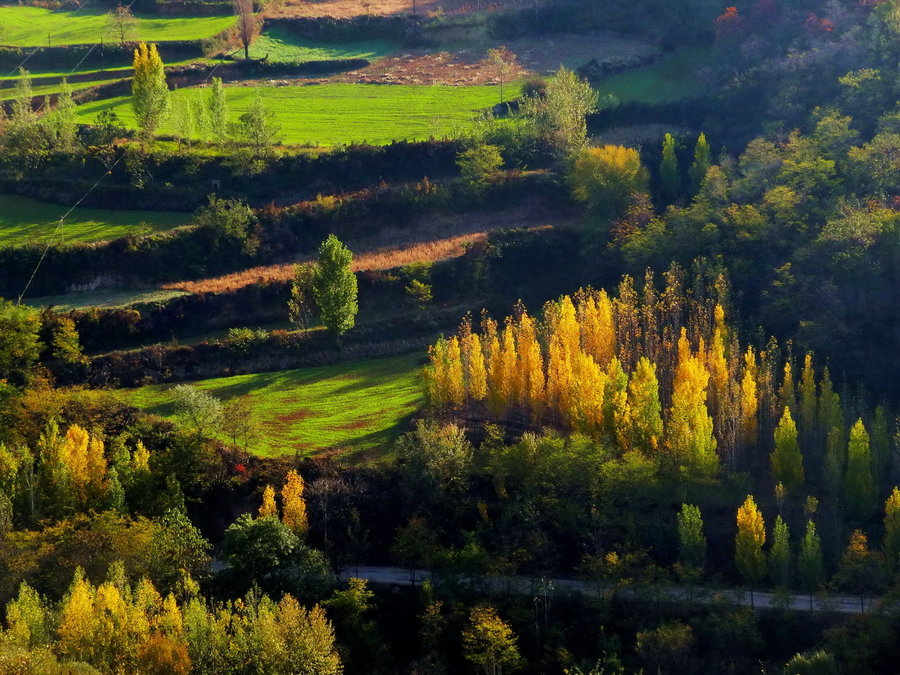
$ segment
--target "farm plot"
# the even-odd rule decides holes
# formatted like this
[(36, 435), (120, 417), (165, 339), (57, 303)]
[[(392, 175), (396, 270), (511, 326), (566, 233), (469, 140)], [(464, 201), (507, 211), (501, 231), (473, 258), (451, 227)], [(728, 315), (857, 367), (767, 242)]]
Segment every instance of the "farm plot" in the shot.
[(249, 56), (254, 59), (266, 58), (273, 63), (296, 63), (321, 60), (364, 59), (371, 61), (382, 57), (396, 49), (396, 45), (386, 40), (375, 40), (346, 43), (323, 43), (302, 39), (286, 30), (277, 27), (267, 29), (252, 43)]
[[(56, 10), (27, 6), (2, 6), (0, 10), (0, 24), (3, 28), (0, 38), (2, 45), (24, 47), (53, 46), (73, 44), (91, 44), (114, 39), (108, 34), (106, 13), (95, 9), (65, 10)], [(234, 16), (192, 17), (162, 17), (137, 14), (136, 39), (147, 41), (197, 40), (211, 37), (234, 24)]]
[[(328, 450), (346, 449), (356, 451), (373, 448), (394, 438), (421, 403), (420, 357), (413, 355), (291, 370), (210, 379), (192, 383), (197, 387), (225, 401), (238, 397), (249, 397), (260, 424), (260, 439), (250, 450), (265, 457), (292, 454), (309, 455)], [(168, 417), (174, 416), (171, 385), (153, 385), (125, 392), (125, 399), (137, 407)]]
[(670, 103), (700, 95), (704, 90), (697, 71), (709, 60), (709, 50), (705, 48), (685, 48), (656, 63), (624, 72), (605, 79), (596, 86), (602, 95), (611, 94), (623, 102), (633, 102), (647, 104), (661, 104)]
[[(396, 140), (417, 140), (444, 135), (457, 126), (470, 123), (477, 114), (499, 102), (499, 86), (459, 86), (374, 85), (337, 83), (316, 85), (267, 87), (260, 90), (268, 107), (275, 115), (280, 127), (280, 139), (285, 144), (334, 145), (365, 141), (374, 144), (386, 144)], [(90, 123), (104, 110), (113, 110), (127, 127), (135, 123), (128, 96), (89, 103), (79, 107), (79, 115), (84, 122)], [(256, 91), (251, 87), (231, 86), (226, 88), (231, 120), (236, 123), (240, 116), (249, 109)], [(172, 93), (173, 98), (204, 100), (208, 94), (204, 88), (185, 88)], [(520, 85), (509, 85), (504, 88), (505, 98), (513, 98), (520, 94)], [(161, 130), (161, 134), (172, 133), (172, 127), (166, 123)]]
[[(122, 77), (112, 79), (108, 78), (95, 80), (74, 82), (68, 83), (73, 94), (79, 91), (100, 85), (109, 84), (124, 78)], [(45, 96), (58, 93), (62, 88), (61, 77), (58, 82), (51, 84), (44, 84), (32, 87), (32, 92), (33, 96)], [(14, 85), (0, 88), (0, 100), (11, 100), (17, 97), (17, 92)]]
[(60, 217), (68, 211), (68, 206), (47, 203), (16, 195), (0, 195), (0, 248), (38, 242), (46, 242), (46, 237), (56, 234), (56, 242), (92, 242), (109, 240), (130, 235), (138, 235), (167, 230), (188, 223), (192, 215), (187, 213), (115, 210), (76, 208), (67, 218), (61, 231), (57, 231)]

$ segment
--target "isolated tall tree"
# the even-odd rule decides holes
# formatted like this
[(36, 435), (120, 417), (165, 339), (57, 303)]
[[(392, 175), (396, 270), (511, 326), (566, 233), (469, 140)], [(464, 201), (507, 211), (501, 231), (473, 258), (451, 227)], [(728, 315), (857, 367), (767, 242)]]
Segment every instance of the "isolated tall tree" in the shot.
[(132, 108), (140, 130), (146, 139), (151, 137), (161, 124), (169, 106), (169, 93), (165, 78), (164, 67), (155, 44), (141, 43), (134, 52), (133, 66), (134, 72), (132, 83)]
[(662, 157), (660, 165), (660, 195), (664, 204), (670, 204), (676, 201), (680, 193), (681, 184), (675, 138), (670, 134), (666, 132), (662, 147)]
[(679, 561), (685, 566), (702, 570), (706, 553), (706, 538), (703, 532), (703, 521), (699, 507), (687, 504), (682, 504), (682, 508), (677, 515), (677, 529), (679, 541)]
[(245, 58), (249, 60), (249, 47), (258, 34), (260, 23), (259, 19), (254, 12), (254, 0), (232, 0), (233, 7), (237, 20), (236, 26), (237, 36), (244, 50)]
[(772, 478), (775, 483), (781, 483), (787, 488), (789, 495), (798, 496), (804, 485), (803, 457), (799, 446), (797, 429), (789, 408), (786, 407), (774, 434), (775, 447), (771, 455)]
[(776, 519), (773, 531), (772, 543), (769, 555), (770, 578), (779, 588), (787, 588), (790, 583), (791, 562), (790, 539), (790, 533), (787, 525), (779, 514)]
[(322, 322), (329, 331), (336, 336), (340, 336), (355, 325), (355, 319), (358, 309), (357, 297), (358, 293), (357, 280), (352, 268), (352, 252), (341, 243), (335, 235), (331, 234), (320, 246), (312, 282), (313, 295), (317, 304)]
[(738, 508), (736, 520), (737, 524), (737, 532), (735, 540), (735, 561), (739, 572), (748, 585), (758, 584), (765, 577), (766, 569), (766, 560), (763, 548), (766, 539), (765, 524), (752, 496), (748, 495), (743, 505)]
[(270, 517), (277, 517), (278, 511), (275, 499), (275, 489), (270, 485), (266, 485), (264, 489), (262, 502), (257, 515), (261, 518)]
[(229, 132), (229, 127), (228, 122), (229, 112), (227, 100), (223, 83), (221, 77), (213, 77), (210, 84), (207, 105), (207, 110), (212, 138), (217, 142), (221, 144), (228, 138)]
[(856, 519), (862, 520), (871, 515), (875, 505), (876, 491), (872, 474), (872, 462), (869, 441), (869, 436), (860, 418), (851, 429), (847, 457), (847, 468), (845, 478), (845, 495), (848, 508)]
[(583, 149), (587, 142), (587, 131), (586, 116), (596, 110), (599, 97), (587, 81), (582, 79), (574, 72), (562, 67), (548, 83), (544, 98), (530, 100), (526, 106), (526, 115), (534, 121), (539, 132), (548, 139), (566, 156), (574, 155)]
[(711, 151), (708, 142), (704, 133), (700, 133), (695, 148), (693, 162), (689, 171), (692, 193), (696, 194), (699, 190), (704, 179), (711, 165)]
[(503, 87), (517, 67), (516, 55), (504, 46), (489, 49), (487, 53), (487, 58), (499, 83), (500, 90), (499, 92), (501, 105), (504, 101)]
[(303, 495), (305, 485), (303, 480), (296, 470), (291, 469), (287, 474), (285, 484), (282, 489), (282, 521), (296, 534), (301, 537), (308, 529), (308, 522), (306, 504)]

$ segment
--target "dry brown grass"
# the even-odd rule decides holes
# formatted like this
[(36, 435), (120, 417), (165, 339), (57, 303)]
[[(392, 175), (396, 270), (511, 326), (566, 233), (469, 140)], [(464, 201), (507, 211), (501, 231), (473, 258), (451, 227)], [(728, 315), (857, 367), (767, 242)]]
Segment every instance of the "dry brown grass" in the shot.
[[(465, 216), (448, 216), (434, 219), (426, 226), (414, 229), (416, 236), (406, 231), (384, 231), (376, 237), (345, 242), (354, 252), (354, 269), (358, 271), (391, 269), (417, 262), (434, 262), (462, 255), (470, 244), (482, 240), (493, 230), (515, 227), (535, 229), (554, 226), (571, 226), (571, 221), (532, 215), (523, 208), (498, 214), (469, 214)], [(312, 260), (310, 256), (301, 256), (288, 263), (253, 268), (215, 278), (165, 284), (164, 289), (185, 291), (189, 293), (222, 292), (233, 291), (246, 286), (288, 280), (292, 278), (296, 263)]]

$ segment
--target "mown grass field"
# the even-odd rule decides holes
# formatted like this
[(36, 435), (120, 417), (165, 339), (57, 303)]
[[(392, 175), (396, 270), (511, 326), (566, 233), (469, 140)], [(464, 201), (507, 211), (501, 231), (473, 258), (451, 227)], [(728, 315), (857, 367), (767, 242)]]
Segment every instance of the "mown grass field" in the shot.
[[(116, 210), (76, 208), (66, 219), (62, 232), (55, 241), (77, 242), (91, 242), (109, 240), (129, 235), (137, 235), (166, 230), (188, 223), (192, 216), (188, 213)], [(0, 247), (22, 245), (38, 241), (43, 242), (56, 231), (60, 218), (69, 210), (67, 206), (48, 203), (16, 195), (0, 195)]]
[(700, 95), (704, 90), (696, 72), (709, 60), (709, 52), (707, 48), (698, 47), (682, 49), (655, 63), (614, 75), (604, 80), (596, 87), (602, 95), (612, 94), (623, 102), (632, 102), (648, 104), (661, 104), (674, 102)]
[(346, 43), (320, 43), (302, 39), (287, 31), (277, 28), (271, 28), (265, 30), (252, 44), (250, 50), (250, 58), (259, 59), (267, 57), (270, 63), (296, 63), (310, 61), (360, 58), (372, 61), (397, 49), (393, 43), (383, 40), (375, 40)]
[[(244, 375), (198, 381), (192, 384), (226, 401), (235, 397), (249, 396), (260, 424), (260, 438), (250, 450), (263, 456), (294, 455), (306, 456), (329, 450), (364, 451), (388, 442), (398, 434), (421, 403), (420, 369), (422, 361), (419, 354), (301, 369)], [(171, 385), (152, 385), (124, 392), (125, 400), (146, 411), (172, 417)]]
[[(2, 6), (0, 10), (0, 45), (30, 47), (45, 46), (49, 45), (85, 44), (114, 41), (114, 36), (108, 34), (106, 13), (95, 9), (67, 10), (51, 10), (39, 7), (21, 6)], [(137, 14), (137, 39), (146, 41), (195, 40), (211, 37), (232, 25), (236, 19), (232, 16), (194, 17), (162, 17)]]
[[(458, 86), (346, 84), (337, 83), (317, 85), (273, 87), (260, 89), (268, 108), (274, 113), (281, 128), (280, 139), (285, 144), (333, 145), (367, 141), (373, 144), (387, 144), (394, 140), (418, 140), (445, 134), (456, 126), (470, 123), (479, 112), (492, 106), (499, 101), (499, 88), (495, 86)], [(92, 102), (79, 107), (79, 115), (84, 122), (92, 122), (102, 110), (113, 110), (127, 127), (135, 123), (128, 96)], [(237, 122), (241, 114), (247, 111), (255, 95), (253, 87), (229, 86), (226, 90), (232, 122)], [(205, 88), (185, 88), (172, 93), (173, 98), (206, 99), (208, 92)], [(505, 96), (512, 98), (519, 95), (519, 85), (507, 85), (504, 89)], [(159, 133), (172, 134), (172, 126), (166, 123)]]

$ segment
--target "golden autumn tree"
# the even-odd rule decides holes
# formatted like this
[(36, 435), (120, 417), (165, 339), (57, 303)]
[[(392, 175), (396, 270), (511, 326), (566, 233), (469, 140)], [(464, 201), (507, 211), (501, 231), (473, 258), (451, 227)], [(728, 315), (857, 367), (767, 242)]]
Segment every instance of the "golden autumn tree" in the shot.
[(303, 497), (304, 481), (297, 471), (292, 469), (286, 476), (286, 482), (282, 489), (282, 520), (289, 528), (297, 534), (305, 534), (308, 529), (308, 521), (305, 501)]
[(689, 467), (705, 473), (713, 473), (717, 468), (716, 442), (713, 432), (713, 421), (709, 414), (706, 403), (709, 374), (702, 362), (687, 349), (682, 347), (675, 373), (672, 397), (667, 423), (666, 447), (671, 458), (678, 465)]
[(757, 584), (762, 581), (766, 573), (766, 558), (763, 548), (766, 539), (765, 524), (762, 516), (752, 496), (748, 495), (744, 503), (738, 508), (736, 517), (737, 531), (735, 539), (735, 562), (739, 572), (747, 584), (752, 585)]
[(469, 398), (474, 401), (483, 401), (487, 395), (487, 374), (480, 335), (472, 332), (470, 325), (468, 330), (462, 337), (461, 345), (467, 393)]
[(447, 390), (446, 399), (452, 406), (461, 406), (464, 400), (465, 395), (464, 372), (460, 344), (458, 338), (454, 336), (447, 341), (446, 360), (446, 384)]
[(257, 514), (262, 518), (269, 517), (277, 517), (278, 511), (275, 499), (275, 489), (270, 485), (266, 485), (264, 489), (262, 503)]
[(579, 307), (583, 349), (588, 354), (602, 367), (606, 366), (616, 353), (616, 332), (613, 315), (613, 305), (606, 292), (602, 290), (595, 294), (589, 294), (583, 303)]
[(752, 347), (748, 347), (744, 355), (744, 362), (743, 373), (740, 386), (740, 434), (741, 442), (747, 446), (754, 446), (757, 441), (757, 417), (759, 409), (759, 404), (757, 380), (757, 365), (755, 353)]
[(535, 320), (523, 311), (515, 325), (515, 338), (517, 351), (519, 356), (518, 365), (518, 377), (519, 381), (516, 387), (523, 405), (535, 418), (539, 418), (545, 395), (544, 361), (537, 333), (537, 326)]

